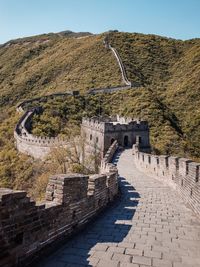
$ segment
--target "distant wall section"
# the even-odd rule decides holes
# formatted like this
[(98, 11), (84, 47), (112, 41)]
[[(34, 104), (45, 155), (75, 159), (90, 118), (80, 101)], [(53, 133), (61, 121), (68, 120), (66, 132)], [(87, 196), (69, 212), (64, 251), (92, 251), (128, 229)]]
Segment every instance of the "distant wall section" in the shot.
[(29, 129), (31, 120), (34, 114), (38, 112), (38, 108), (34, 108), (25, 112), (18, 122), (15, 128), (14, 135), (16, 142), (16, 146), (18, 150), (19, 151), (26, 154), (31, 156), (36, 159), (43, 159), (50, 153), (52, 149), (61, 147), (65, 147), (69, 146), (69, 144), (66, 140), (59, 138), (38, 137), (31, 134), (30, 135)]

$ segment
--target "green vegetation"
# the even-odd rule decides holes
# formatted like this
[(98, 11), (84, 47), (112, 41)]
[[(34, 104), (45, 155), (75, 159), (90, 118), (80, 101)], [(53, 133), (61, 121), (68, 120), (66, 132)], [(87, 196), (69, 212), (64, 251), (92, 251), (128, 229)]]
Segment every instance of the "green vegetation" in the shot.
[(131, 90), (105, 95), (88, 96), (83, 95), (89, 88), (120, 85), (121, 81), (121, 75), (116, 61), (112, 53), (104, 48), (103, 43), (104, 34), (100, 35), (94, 35), (82, 38), (72, 38), (65, 34), (53, 34), (29, 38), (10, 42), (0, 47), (0, 182), (0, 186), (4, 186), (27, 189), (33, 187), (31, 191), (34, 196), (40, 197), (40, 188), (44, 188), (49, 174), (62, 170), (57, 163), (51, 168), (48, 164), (40, 163), (17, 152), (14, 145), (13, 130), (20, 115), (15, 113), (15, 105), (24, 99), (40, 96), (55, 92), (62, 92), (73, 89), (81, 91), (82, 95), (75, 98), (71, 97), (60, 98), (39, 104), (43, 106), (43, 113), (39, 116), (34, 116), (32, 127), (32, 132), (37, 135), (43, 135), (53, 136), (60, 135), (69, 136), (69, 129), (75, 125), (79, 126), (82, 116), (91, 116), (101, 114), (112, 114), (119, 113), (126, 116), (137, 117), (148, 120), (151, 128), (151, 142), (156, 153), (177, 155), (192, 158), (196, 161), (200, 161), (200, 64), (200, 40), (196, 39), (185, 41), (170, 39), (153, 35), (149, 35), (114, 32), (110, 34), (111, 43), (118, 51), (125, 65), (129, 79), (133, 82), (137, 82), (140, 86)]
[(135, 90), (132, 89), (104, 95), (88, 95), (76, 97), (67, 97), (64, 99), (50, 100), (42, 104), (43, 111), (40, 115), (36, 115), (33, 117), (32, 128), (32, 134), (40, 136), (68, 136), (68, 132), (72, 125), (80, 126), (82, 117), (87, 116), (109, 115), (120, 114), (128, 117), (144, 119), (149, 122), (151, 130), (151, 142), (156, 153), (179, 154), (185, 155), (180, 145), (184, 141), (183, 134), (179, 126), (179, 121), (171, 111), (161, 102), (154, 96), (151, 90), (147, 90), (143, 88), (139, 88)]

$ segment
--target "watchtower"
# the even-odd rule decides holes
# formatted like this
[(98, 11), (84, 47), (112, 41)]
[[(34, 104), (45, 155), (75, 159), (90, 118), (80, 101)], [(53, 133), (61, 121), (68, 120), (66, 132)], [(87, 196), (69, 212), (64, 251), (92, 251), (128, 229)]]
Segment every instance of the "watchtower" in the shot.
[(112, 143), (116, 140), (120, 146), (127, 147), (132, 147), (133, 144), (139, 143), (140, 151), (150, 152), (151, 148), (150, 149), (149, 134), (149, 129), (147, 121), (133, 120), (129, 118), (128, 119), (123, 117), (115, 116), (117, 117), (102, 117), (84, 118), (81, 125), (82, 135), (84, 135), (86, 145), (97, 150), (104, 156), (106, 152)]

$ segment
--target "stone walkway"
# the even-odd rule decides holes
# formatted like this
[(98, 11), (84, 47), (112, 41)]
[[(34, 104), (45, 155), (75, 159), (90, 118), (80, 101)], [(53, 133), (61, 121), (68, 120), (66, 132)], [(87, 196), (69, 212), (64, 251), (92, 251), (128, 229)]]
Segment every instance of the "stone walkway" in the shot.
[(68, 242), (48, 258), (39, 264), (38, 267), (79, 267), (86, 266), (109, 267), (143, 267), (147, 266), (162, 267), (196, 267), (200, 266), (200, 222), (189, 208), (187, 208), (176, 193), (171, 189), (158, 181), (146, 176), (137, 170), (133, 162), (133, 158), (130, 150), (125, 150), (116, 161), (120, 176), (120, 184), (122, 192), (122, 198), (112, 207), (108, 209), (93, 224), (88, 226), (85, 230)]

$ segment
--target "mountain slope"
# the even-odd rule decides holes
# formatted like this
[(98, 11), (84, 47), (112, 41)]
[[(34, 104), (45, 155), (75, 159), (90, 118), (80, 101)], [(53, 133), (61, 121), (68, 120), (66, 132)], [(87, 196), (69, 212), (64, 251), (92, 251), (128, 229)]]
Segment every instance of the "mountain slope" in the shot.
[(0, 83), (1, 105), (13, 103), (20, 99), (60, 91), (65, 91), (71, 89), (78, 89), (83, 91), (90, 88), (113, 85), (117, 85), (121, 83), (121, 75), (116, 61), (112, 54), (104, 48), (102, 36), (88, 36), (80, 38), (68, 38), (60, 36), (43, 40), (37, 40), (33, 42), (25, 42), (21, 44), (12, 44), (8, 46), (0, 48)]
[[(33, 130), (35, 134), (52, 135), (63, 133), (68, 126), (68, 122), (79, 123), (83, 114), (88, 115), (99, 114), (99, 110), (107, 114), (120, 113), (127, 116), (138, 117), (148, 120), (151, 128), (151, 142), (156, 153), (164, 153), (187, 157), (200, 161), (200, 93), (200, 39), (184, 41), (165, 38), (159, 36), (130, 33), (110, 32), (109, 38), (112, 45), (119, 53), (125, 66), (128, 77), (131, 81), (141, 86), (130, 90), (102, 96), (92, 96), (84, 107), (83, 102), (77, 102), (78, 110), (74, 109), (73, 104), (67, 100), (44, 103), (45, 110), (41, 116), (34, 119)], [(106, 34), (82, 36), (75, 37), (64, 34), (45, 35), (10, 42), (0, 47), (0, 118), (1, 122), (0, 129), (0, 185), (27, 188), (42, 174), (38, 169), (38, 163), (25, 156), (20, 154), (15, 150), (13, 136), (13, 129), (19, 117), (15, 110), (15, 105), (21, 100), (46, 94), (74, 89), (79, 89), (82, 93), (87, 92), (88, 88), (121, 85), (121, 74), (116, 60), (110, 50), (106, 50), (102, 43)], [(50, 118), (56, 117), (59, 127)], [(70, 115), (65, 112), (72, 108)]]

